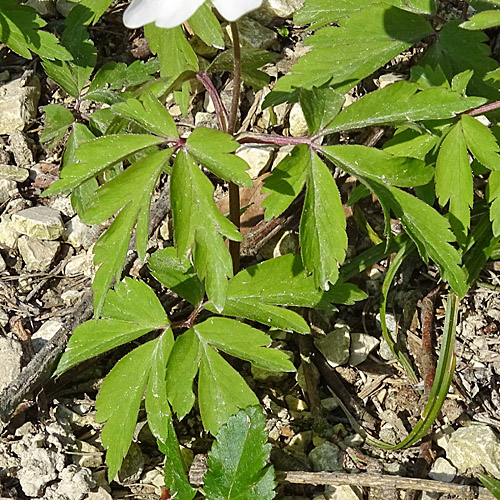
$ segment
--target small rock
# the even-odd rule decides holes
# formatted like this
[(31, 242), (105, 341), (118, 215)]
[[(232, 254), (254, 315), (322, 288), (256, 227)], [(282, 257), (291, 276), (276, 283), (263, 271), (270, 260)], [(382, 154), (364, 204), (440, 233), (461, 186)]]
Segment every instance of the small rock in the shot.
[(290, 135), (294, 137), (299, 137), (308, 135), (308, 127), (300, 103), (296, 103), (292, 105), (289, 118)]
[(58, 320), (47, 320), (31, 337), (32, 346), (35, 353), (37, 352), (50, 340), (63, 328), (62, 322)]
[(161, 487), (166, 485), (165, 484), (164, 472), (156, 468), (145, 473), (141, 481), (142, 484), (149, 484), (155, 486), (155, 492), (159, 497), (161, 494)]
[(13, 165), (0, 164), (0, 179), (5, 179), (21, 183), (27, 180), (29, 176), (29, 172), (27, 169), (18, 167)]
[(2, 368), (0, 371), (0, 391), (11, 383), (20, 373), (22, 364), (23, 352), (21, 344), (17, 340), (2, 336), (0, 339), (0, 365)]
[(0, 253), (0, 273), (6, 270), (6, 263), (4, 259)]
[(470, 426), (459, 428), (452, 434), (450, 439), (446, 448), (446, 457), (458, 468), (460, 472), (465, 473), (468, 469), (483, 468), (490, 474), (500, 480), (500, 440), (491, 428), (486, 425), (470, 425)]
[(95, 483), (90, 470), (86, 468), (80, 468), (75, 465), (70, 465), (64, 469), (60, 475), (60, 482), (52, 487), (52, 498), (49, 493), (46, 496), (47, 500), (58, 500), (62, 499), (69, 500), (82, 500), (86, 498), (91, 489), (95, 487)]
[(448, 482), (452, 482), (456, 476), (457, 470), (449, 461), (442, 457), (438, 457), (434, 463), (428, 475), (432, 479), (439, 481)]
[(325, 336), (317, 339), (314, 342), (316, 346), (325, 357), (329, 364), (334, 367), (344, 364), (349, 360), (350, 352), (350, 345), (351, 341), (350, 334), (350, 330), (348, 326), (341, 326), (336, 328)]
[[(249, 17), (246, 16), (239, 19), (237, 23), (240, 36), (240, 40), (242, 47), (248, 47), (265, 50), (270, 48), (277, 39), (277, 34), (273, 31), (261, 25), (260, 23)], [(228, 39), (228, 45), (232, 45), (232, 35), (230, 25), (226, 25), (225, 29)]]
[(312, 437), (313, 433), (312, 431), (303, 431), (293, 436), (289, 443), (285, 448), (285, 450), (293, 454), (301, 453), (305, 453), (312, 441)]
[(75, 216), (76, 213), (71, 203), (71, 196), (57, 196), (51, 201), (50, 206), (51, 208), (59, 212), (65, 216), (70, 218)]
[(140, 478), (145, 464), (144, 457), (138, 444), (133, 441), (118, 473), (118, 482), (123, 485), (125, 484), (136, 483)]
[(54, 0), (29, 0), (25, 3), (35, 9), (41, 16), (54, 15), (57, 13)]
[(352, 487), (348, 485), (332, 486), (331, 485), (325, 487), (324, 497), (328, 500), (359, 500), (363, 498), (362, 492), (360, 491), (358, 487)]
[(100, 487), (99, 487), (97, 491), (98, 492), (89, 492), (86, 500), (113, 500), (113, 498), (104, 488)]
[(326, 441), (313, 449), (309, 454), (309, 459), (312, 465), (313, 471), (318, 472), (324, 471), (325, 472), (338, 472), (343, 470), (342, 466), (343, 462), (342, 452), (340, 448), (334, 444), (328, 441)]
[(78, 215), (76, 215), (66, 223), (62, 236), (64, 240), (75, 248), (79, 248), (85, 238), (86, 234), (89, 230), (88, 226), (80, 221)]
[(273, 148), (267, 147), (259, 147), (241, 146), (235, 154), (247, 162), (250, 168), (247, 172), (253, 180), (255, 179), (268, 168), (272, 160), (273, 154)]
[(15, 130), (23, 130), (28, 123), (36, 117), (38, 103), (40, 96), (40, 82), (37, 76), (33, 72), (27, 73), (27, 74), (10, 82), (0, 86), (0, 135), (9, 135)]
[(308, 410), (308, 406), (306, 402), (289, 394), (285, 396), (285, 400), (289, 409), (293, 411), (299, 412)]
[(64, 465), (64, 455), (42, 448), (28, 449), (27, 452), (21, 456), (21, 467), (17, 474), (23, 492), (30, 497), (39, 497), (43, 495), (46, 485), (58, 477), (57, 471), (63, 469)]
[(14, 157), (16, 165), (20, 168), (30, 168), (34, 165), (33, 143), (23, 131), (19, 130), (14, 130), (9, 138), (9, 143), (10, 149)]
[(12, 215), (12, 221), (16, 230), (20, 233), (36, 238), (44, 240), (55, 240), (60, 237), (64, 229), (64, 225), (59, 212), (51, 208), (42, 206), (38, 206), (23, 210), (17, 213)]
[(369, 354), (379, 343), (379, 339), (367, 334), (363, 333), (351, 333), (351, 345), (350, 350), (351, 352), (349, 360), (350, 365), (356, 366), (366, 360)]
[(61, 297), (65, 305), (69, 307), (75, 305), (85, 292), (83, 291), (85, 290), (67, 290), (61, 294)]
[(16, 247), (19, 234), (15, 229), (14, 225), (11, 220), (11, 216), (5, 215), (0, 218), (0, 245), (4, 246), (8, 249), (12, 250)]
[(0, 326), (4, 327), (8, 324), (9, 318), (8, 314), (4, 311), (5, 310), (0, 309)]
[(271, 20), (275, 18), (291, 18), (295, 12), (303, 6), (305, 0), (264, 0), (260, 8), (252, 13), (252, 17), (262, 21)]
[(18, 247), (28, 272), (41, 271), (48, 271), (60, 247), (60, 243), (56, 241), (41, 241), (37, 239), (26, 236), (21, 236), (18, 242)]
[(14, 181), (6, 179), (0, 178), (0, 204), (4, 204), (15, 195), (17, 194), (17, 185)]
[(214, 113), (198, 112), (195, 116), (195, 124), (197, 127), (218, 128), (218, 122), (217, 117)]
[(80, 275), (84, 275), (90, 277), (92, 276), (94, 267), (92, 261), (92, 255), (89, 253), (82, 253), (71, 258), (68, 262), (65, 267), (64, 274), (69, 277), (72, 277)]
[(34, 434), (37, 432), (36, 428), (32, 422), (28, 421), (18, 428), (17, 428), (15, 432), (15, 436), (20, 437), (22, 437), (30, 434)]
[(75, 452), (73, 455), (73, 460), (75, 464), (81, 467), (94, 468), (101, 467), (102, 463), (102, 452), (95, 446), (91, 444), (84, 441), (77, 440), (75, 444)]

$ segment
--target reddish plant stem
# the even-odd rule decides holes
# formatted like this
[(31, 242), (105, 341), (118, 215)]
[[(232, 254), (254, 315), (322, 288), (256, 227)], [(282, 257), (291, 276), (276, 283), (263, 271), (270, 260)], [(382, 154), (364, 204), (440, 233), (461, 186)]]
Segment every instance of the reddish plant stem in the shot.
[(220, 129), (225, 132), (229, 131), (228, 130), (229, 124), (229, 117), (226, 109), (222, 102), (219, 94), (213, 84), (207, 72), (201, 74), (197, 74), (197, 79), (203, 84), (209, 95), (213, 103), (215, 110), (216, 115), (218, 120)]
[(471, 116), (475, 116), (483, 114), (487, 112), (495, 110), (500, 108), (500, 101), (495, 101), (495, 102), (484, 105), (466, 112), (464, 113)]
[[(241, 74), (241, 56), (239, 32), (236, 23), (232, 22), (231, 27), (233, 42), (233, 53), (234, 57), (232, 101), (227, 132), (233, 136), (235, 132), (240, 100)], [(229, 186), (229, 207), (230, 213), (229, 217), (232, 223), (239, 229), (240, 227), (240, 198), (239, 187), (230, 181)], [(229, 250), (231, 255), (233, 266), (233, 273), (236, 274), (239, 272), (240, 264), (240, 243), (230, 240), (229, 243)]]

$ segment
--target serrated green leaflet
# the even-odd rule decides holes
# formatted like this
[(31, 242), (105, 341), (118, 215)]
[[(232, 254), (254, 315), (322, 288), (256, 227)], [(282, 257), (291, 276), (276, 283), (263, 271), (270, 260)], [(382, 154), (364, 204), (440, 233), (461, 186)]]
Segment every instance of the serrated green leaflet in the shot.
[(94, 299), (96, 315), (98, 315), (103, 304), (108, 289), (112, 284), (114, 280), (119, 280), (132, 234), (132, 230), (136, 225), (136, 246), (138, 255), (141, 259), (145, 258), (148, 237), (149, 217), (151, 198), (156, 183), (171, 155), (171, 150), (162, 150), (144, 158), (104, 185), (99, 188), (81, 216), (82, 220), (92, 224), (101, 222), (115, 214), (118, 210), (122, 209), (107, 231), (103, 234), (94, 247), (94, 263), (100, 266), (94, 278), (93, 288), (96, 292)]
[(285, 157), (272, 171), (270, 176), (265, 179), (262, 193), (270, 193), (262, 202), (262, 207), (266, 208), (265, 217), (267, 221), (279, 215), (286, 210), (293, 201), (300, 193), (306, 181), (307, 172), (309, 171), (311, 162), (311, 155), (307, 145), (301, 145), (295, 147), (290, 154)]
[(165, 463), (164, 467), (165, 477), (165, 485), (170, 491), (172, 498), (177, 496), (179, 500), (192, 500), (196, 494), (196, 490), (190, 486), (186, 473), (187, 467), (181, 454), (175, 430), (171, 421), (169, 421), (169, 432), (164, 440), (158, 441), (158, 445), (161, 452), (165, 454)]
[(116, 288), (108, 293), (101, 319), (88, 321), (77, 327), (69, 341), (67, 349), (60, 360), (54, 375), (59, 375), (83, 361), (89, 359), (135, 339), (151, 331), (167, 326), (169, 321), (160, 303), (151, 289), (142, 282), (127, 277), (123, 282), (119, 283)]
[(327, 128), (322, 131), (323, 134), (355, 129), (376, 125), (387, 124), (397, 125), (407, 122), (417, 122), (425, 120), (435, 120), (452, 118), (458, 114), (483, 104), (487, 100), (479, 97), (464, 97), (459, 93), (449, 91), (443, 88), (431, 88), (417, 93), (418, 86), (414, 83), (402, 82), (397, 83), (376, 91), (365, 96), (343, 110)]
[(222, 49), (225, 45), (221, 26), (209, 5), (205, 3), (199, 7), (195, 13), (188, 21), (190, 26), (205, 44)]
[(449, 201), (449, 212), (452, 216), (451, 225), (462, 243), (466, 232), (470, 226), (470, 209), (473, 204), (473, 180), (464, 134), (462, 128), (462, 123), (457, 123), (446, 136), (441, 145), (436, 163), (435, 186), (440, 205), (444, 207)]
[(161, 144), (164, 140), (160, 138), (149, 135), (127, 135), (110, 135), (85, 142), (77, 149), (76, 156), (81, 163), (75, 163), (70, 165), (66, 165), (61, 174), (61, 179), (50, 186), (43, 194), (45, 196), (68, 192), (86, 181), (96, 176), (103, 171), (125, 159), (132, 154), (149, 147)]
[(464, 71), (473, 70), (473, 75), (468, 88), (470, 93), (496, 100), (500, 98), (498, 85), (486, 80), (486, 74), (498, 68), (498, 64), (490, 55), (490, 50), (487, 44), (488, 38), (485, 34), (479, 31), (467, 30), (459, 27), (460, 20), (453, 20), (443, 26), (439, 33), (437, 42), (426, 52), (421, 62), (422, 66), (426, 64), (435, 67), (439, 64), (450, 81), (455, 75)]
[(253, 187), (252, 181), (246, 170), (250, 169), (247, 163), (241, 158), (232, 154), (240, 145), (229, 136), (223, 132), (203, 127), (197, 127), (189, 136), (186, 142), (186, 148), (189, 153), (196, 161), (222, 179), (233, 182), (241, 186)]
[(472, 30), (479, 30), (488, 29), (500, 25), (500, 11), (496, 10), (491, 10), (478, 13), (469, 20), (459, 25), (462, 28)]
[(205, 286), (208, 296), (213, 302), (218, 311), (222, 310), (226, 296), (227, 278), (232, 275), (232, 265), (230, 255), (222, 238), (224, 236), (236, 241), (241, 241), (241, 236), (233, 224), (219, 212), (213, 200), (213, 186), (194, 162), (191, 156), (184, 151), (177, 154), (172, 173), (170, 190), (171, 194), (174, 228), (174, 239), (179, 260), (185, 260), (193, 248), (193, 263), (200, 279), (205, 280)]
[(148, 266), (153, 276), (161, 283), (192, 304), (197, 305), (203, 300), (205, 292), (203, 284), (199, 279), (188, 259), (182, 262), (177, 259), (177, 253), (174, 247), (170, 247), (156, 252), (148, 259)]
[(228, 500), (232, 499), (247, 500), (271, 500), (275, 495), (274, 472), (272, 466), (266, 467), (271, 448), (270, 444), (266, 444), (267, 438), (267, 433), (265, 429), (266, 422), (261, 407), (251, 407), (240, 411), (231, 417), (218, 433), (207, 462), (209, 469), (205, 475), (204, 482), (204, 489), (208, 500)]
[(37, 13), (32, 7), (20, 4), (17, 0), (2, 0), (0, 12), (0, 40), (18, 54), (27, 59), (32, 59), (30, 51), (34, 52), (42, 57), (53, 60), (71, 60), (72, 56), (67, 49), (60, 45), (59, 42), (55, 36), (41, 29), (47, 24)]
[(142, 102), (136, 99), (129, 99), (125, 102), (115, 104), (112, 108), (113, 113), (133, 121), (138, 124), (146, 130), (161, 137), (170, 138), (177, 138), (178, 134), (174, 121), (164, 106), (149, 92), (142, 94)]
[(495, 236), (500, 236), (500, 171), (495, 171), (490, 174), (488, 182), (487, 193), (487, 199), (490, 204), (490, 219), (492, 223), (492, 229)]
[[(292, 74), (279, 80), (275, 87), (275, 91), (289, 93), (298, 88), (312, 89), (327, 84), (337, 90), (338, 94), (343, 94), (353, 87), (363, 78), (367, 76), (401, 52), (407, 49), (416, 42), (433, 33), (432, 27), (422, 17), (386, 4), (378, 3), (352, 12), (348, 18), (339, 21), (340, 28), (332, 27), (323, 28), (307, 40), (308, 45), (312, 45), (312, 50), (299, 59), (298, 63), (291, 70)], [(266, 105), (271, 97), (265, 100)]]
[(488, 127), (487, 127), (476, 119), (468, 115), (462, 115), (461, 121), (464, 137), (469, 150), (480, 163), (489, 169), (494, 170), (500, 170), (500, 147), (495, 137)]
[(67, 109), (60, 105), (48, 105), (43, 107), (45, 114), (45, 125), (40, 140), (45, 143), (50, 143), (49, 146), (53, 146), (62, 139), (70, 125), (73, 123), (74, 119), (73, 114)]
[(300, 224), (300, 239), (302, 259), (305, 267), (309, 272), (313, 273), (315, 286), (326, 290), (338, 279), (338, 268), (344, 259), (347, 246), (346, 221), (340, 197), (336, 183), (327, 167), (316, 154), (312, 154), (308, 175), (305, 199)]
[(312, 135), (316, 133), (322, 128), (330, 123), (338, 113), (342, 107), (345, 101), (345, 97), (329, 88), (320, 89), (314, 88), (310, 90), (301, 89), (299, 93), (299, 100), (308, 128), (309, 134)]
[(353, 175), (369, 178), (378, 182), (401, 187), (411, 187), (423, 185), (431, 180), (434, 174), (434, 169), (418, 159), (403, 157), (397, 157), (385, 151), (358, 145), (343, 145), (341, 146), (329, 146), (322, 148), (323, 153), (334, 163)]
[(157, 340), (155, 347), (151, 357), (151, 367), (145, 397), (145, 404), (149, 427), (154, 437), (159, 441), (166, 441), (171, 430), (171, 410), (167, 398), (166, 375), (166, 369), (168, 361), (174, 342), (173, 334), (169, 327)]
[(224, 352), (231, 355), (250, 362), (255, 366), (262, 369), (273, 371), (295, 371), (295, 367), (286, 354), (275, 349), (269, 349), (264, 346), (270, 345), (271, 339), (263, 332), (238, 321), (226, 318), (211, 318), (195, 326), (194, 329), (197, 335), (211, 345)]
[(154, 340), (142, 345), (121, 359), (114, 367), (105, 379), (100, 389), (96, 402), (97, 411), (95, 416), (96, 422), (106, 422), (101, 433), (102, 444), (107, 451), (106, 456), (106, 462), (108, 466), (108, 481), (112, 481), (115, 477), (130, 446), (137, 421), (138, 412), (151, 367), (151, 359), (158, 341)]
[(404, 156), (425, 160), (427, 154), (436, 147), (440, 140), (439, 136), (429, 133), (420, 133), (422, 132), (410, 128), (402, 127), (396, 131), (392, 139), (386, 142), (383, 147), (383, 150), (397, 157), (402, 157)]

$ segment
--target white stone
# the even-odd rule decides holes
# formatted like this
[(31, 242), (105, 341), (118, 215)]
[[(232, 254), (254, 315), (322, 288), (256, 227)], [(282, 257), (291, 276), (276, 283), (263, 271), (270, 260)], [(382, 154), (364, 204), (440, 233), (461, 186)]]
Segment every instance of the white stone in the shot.
[(98, 492), (89, 492), (86, 500), (113, 500), (113, 498), (103, 487), (99, 487), (97, 491)]
[(366, 360), (369, 354), (379, 343), (379, 339), (367, 334), (363, 333), (359, 333), (351, 332), (351, 341), (350, 352), (349, 365), (356, 366)]
[(80, 218), (76, 215), (66, 223), (62, 234), (62, 238), (68, 243), (74, 247), (77, 248), (81, 247), (86, 234), (89, 230), (89, 227), (85, 224), (81, 222)]
[(295, 12), (303, 6), (305, 0), (264, 0), (261, 7), (258, 11), (255, 11), (255, 15), (260, 19), (262, 14), (264, 14), (272, 18), (291, 18)]
[(451, 436), (446, 449), (446, 458), (463, 473), (470, 469), (474, 469), (482, 467), (490, 474), (500, 480), (500, 440), (491, 428), (483, 424), (478, 425), (471, 425), (457, 429)]
[(12, 215), (12, 221), (16, 230), (20, 233), (36, 238), (46, 240), (55, 240), (60, 237), (64, 229), (64, 225), (59, 212), (51, 208), (43, 206), (39, 206), (26, 209)]
[(325, 486), (325, 491), (324, 495), (327, 500), (359, 500), (363, 498), (361, 491), (356, 487), (352, 487), (348, 485), (332, 486)]
[(235, 154), (244, 160), (245, 160), (249, 167), (247, 171), (251, 178), (255, 179), (269, 167), (271, 163), (273, 155), (273, 147), (263, 147), (241, 146)]
[(95, 482), (92, 477), (91, 471), (86, 468), (80, 468), (75, 465), (70, 465), (61, 472), (59, 483), (51, 488), (51, 495), (46, 493), (45, 498), (48, 500), (58, 500), (62, 499), (69, 500), (82, 500), (86, 498), (92, 487), (95, 487)]
[(307, 136), (309, 132), (306, 120), (300, 103), (294, 103), (292, 106), (289, 117), (290, 133), (291, 136), (296, 137)]
[(0, 273), (6, 270), (6, 263), (4, 259), (0, 253)]
[(94, 267), (92, 261), (92, 253), (82, 253), (71, 258), (68, 262), (65, 267), (64, 274), (69, 277), (72, 277), (80, 275), (84, 275), (88, 277), (92, 276)]
[(82, 290), (67, 290), (61, 294), (61, 297), (66, 306), (70, 307), (71, 306), (75, 305), (85, 292)]
[(428, 475), (432, 479), (439, 481), (452, 482), (456, 476), (457, 470), (449, 461), (442, 457), (438, 457), (434, 463)]
[(6, 337), (0, 336), (0, 365), (2, 368), (0, 371), (0, 391), (11, 383), (21, 373), (21, 366), (23, 355), (22, 345), (16, 340)]
[(64, 456), (43, 448), (36, 448), (25, 451), (21, 457), (21, 467), (17, 473), (18, 478), (22, 489), (25, 494), (30, 497), (40, 497), (44, 492), (47, 483), (54, 480), (58, 477), (57, 471), (61, 468), (61, 460), (64, 467)]
[(72, 455), (74, 463), (80, 467), (97, 468), (102, 466), (102, 462), (103, 454), (97, 447), (85, 441), (77, 440), (74, 446), (75, 448), (75, 453)]
[(28, 272), (39, 271), (48, 271), (60, 247), (60, 243), (56, 241), (42, 241), (24, 235), (19, 238), (18, 245), (19, 250), (25, 264)]
[(5, 215), (0, 218), (0, 244), (11, 250), (15, 249), (19, 235), (14, 226), (9, 215)]
[(17, 185), (14, 181), (2, 178), (0, 178), (0, 204), (4, 204), (17, 193)]
[(4, 311), (5, 310), (0, 309), (0, 325), (1, 327), (5, 327), (8, 324), (9, 318), (8, 314)]
[(0, 179), (6, 179), (12, 181), (20, 182), (21, 183), (27, 180), (29, 176), (29, 171), (25, 168), (18, 167), (13, 165), (0, 164)]
[(0, 135), (9, 135), (15, 130), (23, 130), (28, 123), (36, 117), (39, 98), (40, 98), (40, 81), (36, 75), (30, 74), (19, 78), (0, 86)]
[(350, 352), (350, 345), (351, 341), (350, 336), (350, 330), (348, 326), (341, 326), (336, 328), (325, 336), (316, 339), (314, 342), (317, 347), (331, 366), (335, 367), (344, 364), (349, 360)]
[(37, 352), (49, 341), (63, 328), (63, 323), (58, 320), (52, 319), (46, 321), (31, 337), (32, 346), (34, 351)]

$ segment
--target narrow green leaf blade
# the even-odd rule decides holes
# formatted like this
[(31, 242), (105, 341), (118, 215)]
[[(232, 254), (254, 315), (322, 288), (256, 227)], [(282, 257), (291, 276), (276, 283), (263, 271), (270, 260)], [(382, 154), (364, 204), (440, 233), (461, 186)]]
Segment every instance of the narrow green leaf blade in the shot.
[(486, 167), (492, 170), (500, 170), (500, 147), (494, 135), (490, 129), (473, 117), (468, 115), (462, 115), (461, 121), (464, 137), (468, 148), (477, 160)]
[(150, 369), (150, 360), (158, 341), (154, 340), (139, 347), (124, 357), (118, 362), (105, 379), (101, 387), (96, 403), (97, 412), (95, 418), (97, 422), (106, 422), (101, 434), (102, 444), (107, 451), (106, 462), (108, 466), (108, 480), (112, 481), (116, 475), (131, 444), (140, 406)]
[(220, 24), (209, 5), (205, 3), (190, 17), (188, 21), (190, 26), (205, 44), (221, 49), (225, 46), (221, 25)]
[(236, 415), (231, 417), (218, 433), (207, 462), (209, 468), (204, 479), (204, 489), (209, 500), (228, 500), (232, 499), (249, 500), (271, 500), (275, 495), (274, 471), (272, 467), (265, 467), (270, 453), (271, 444), (266, 444), (267, 436), (265, 429), (265, 420), (261, 407), (252, 407), (239, 411)]
[(42, 143), (48, 143), (52, 146), (61, 140), (65, 134), (69, 126), (73, 123), (74, 119), (73, 114), (66, 108), (60, 105), (48, 105), (43, 107), (45, 114), (45, 126), (40, 139)]
[(488, 182), (487, 193), (487, 199), (490, 204), (490, 219), (492, 223), (492, 229), (494, 236), (500, 236), (500, 171), (493, 171), (490, 175)]
[(460, 24), (460, 27), (465, 29), (472, 30), (482, 30), (491, 28), (500, 25), (500, 11), (496, 10), (489, 10), (487, 11), (480, 12), (475, 15), (469, 20)]
[(492, 477), (487, 476), (483, 474), (479, 474), (478, 477), (483, 485), (490, 491), (497, 500), (500, 500), (500, 481)]
[(346, 221), (337, 185), (326, 165), (314, 154), (311, 161), (307, 183), (307, 188), (300, 225), (300, 238), (302, 257), (304, 266), (309, 272), (313, 273), (315, 285), (327, 291), (330, 283), (334, 284), (338, 277), (338, 268), (345, 258), (345, 252), (347, 248)]

